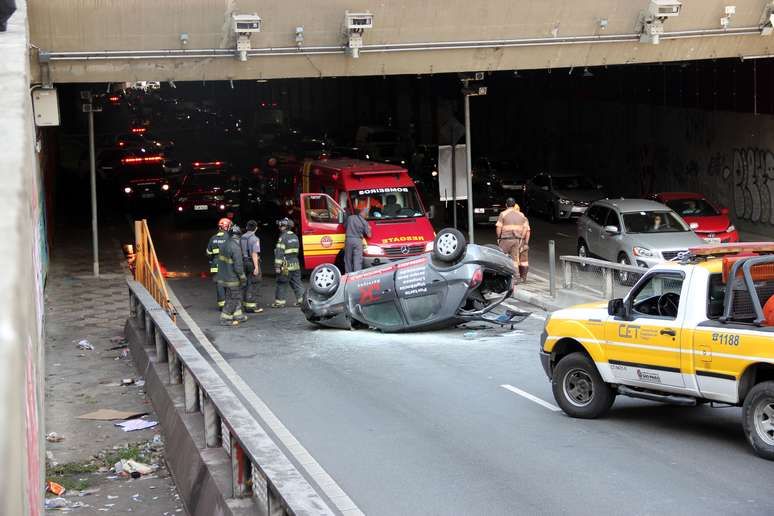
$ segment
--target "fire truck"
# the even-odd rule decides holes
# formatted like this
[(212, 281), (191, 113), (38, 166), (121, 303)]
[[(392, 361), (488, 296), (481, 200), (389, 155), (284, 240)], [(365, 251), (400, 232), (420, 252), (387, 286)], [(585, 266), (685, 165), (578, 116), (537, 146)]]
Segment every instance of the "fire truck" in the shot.
[(345, 240), (344, 215), (365, 209), (372, 236), (364, 242), (364, 267), (374, 266), (431, 251), (435, 234), (414, 183), (406, 169), (393, 165), (346, 158), (334, 159), (307, 160), (295, 168), (293, 185), (295, 190), (293, 200), (298, 200), (298, 205), (293, 207), (293, 214), (300, 227), (304, 269), (311, 269), (322, 263), (343, 264), (343, 251)]

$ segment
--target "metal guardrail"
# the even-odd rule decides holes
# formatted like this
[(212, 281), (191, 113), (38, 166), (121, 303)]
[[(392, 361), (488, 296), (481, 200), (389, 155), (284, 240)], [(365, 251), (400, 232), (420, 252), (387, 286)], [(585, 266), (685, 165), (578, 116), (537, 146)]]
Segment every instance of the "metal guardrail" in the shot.
[(232, 494), (234, 498), (252, 497), (264, 515), (334, 515), (333, 511), (300, 473), (216, 372), (175, 324), (166, 311), (139, 282), (128, 279), (130, 314), (144, 334), (146, 347), (156, 347), (156, 363), (168, 363), (170, 385), (184, 384), (185, 412), (190, 413), (201, 412), (203, 416), (205, 443), (208, 448), (222, 447), (230, 457), (232, 470)]
[(170, 301), (166, 284), (155, 250), (146, 219), (134, 221), (135, 239), (135, 249), (136, 255), (134, 273), (135, 280), (142, 284), (159, 305), (166, 310), (173, 322), (176, 322), (176, 312)]
[[(580, 266), (586, 268), (596, 268), (601, 270), (601, 289), (598, 294), (607, 299), (612, 299), (614, 296), (616, 281), (614, 272), (622, 272), (627, 273), (633, 278), (639, 278), (648, 270), (640, 267), (629, 265), (624, 265), (614, 262), (592, 258), (569, 255), (564, 255), (559, 257), (563, 267), (563, 288), (567, 289), (574, 288), (574, 266)], [(633, 285), (634, 281), (628, 281), (623, 284)]]

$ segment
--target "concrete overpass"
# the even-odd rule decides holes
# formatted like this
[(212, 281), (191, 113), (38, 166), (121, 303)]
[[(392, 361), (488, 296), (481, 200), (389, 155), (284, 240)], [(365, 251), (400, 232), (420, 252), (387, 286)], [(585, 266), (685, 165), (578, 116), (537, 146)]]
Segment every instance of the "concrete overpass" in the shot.
[[(62, 0), (57, 2), (30, 0), (30, 41), (38, 51), (31, 54), (34, 81), (50, 80), (57, 83), (147, 80), (207, 80), (442, 73), (446, 72), (552, 68), (692, 60), (729, 57), (766, 56), (774, 52), (774, 36), (762, 36), (762, 26), (773, 6), (770, 0), (735, 0), (736, 9), (725, 28), (720, 24), (729, 0), (683, 0), (681, 14), (664, 20), (660, 44), (640, 43), (643, 13), (648, 10), (649, 0), (493, 0), (481, 3), (458, 0), (397, 1), (333, 0), (327, 2), (204, 0)], [(232, 13), (255, 13), (262, 17), (263, 29), (252, 37), (252, 48), (245, 63), (237, 59), (231, 21)], [(345, 10), (372, 12), (374, 28), (364, 31), (361, 55), (357, 60), (347, 52), (343, 27)], [(297, 27), (303, 27), (303, 42), (296, 44)]]

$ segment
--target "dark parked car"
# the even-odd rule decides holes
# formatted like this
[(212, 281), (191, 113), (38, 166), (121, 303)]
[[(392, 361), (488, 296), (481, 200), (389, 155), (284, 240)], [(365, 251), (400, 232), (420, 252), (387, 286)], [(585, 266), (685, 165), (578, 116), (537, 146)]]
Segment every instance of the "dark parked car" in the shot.
[(179, 219), (202, 218), (217, 218), (239, 210), (240, 206), (240, 181), (238, 177), (215, 170), (195, 170), (185, 176), (179, 188), (175, 193), (173, 201), (175, 213)]
[(447, 327), (470, 321), (485, 321), (500, 324), (514, 324), (525, 319), (529, 314), (508, 310), (498, 315), (491, 311), (510, 296), (517, 272), (511, 259), (496, 248), (465, 243), (463, 235), (455, 229), (448, 228), (439, 232), (435, 239), (432, 252), (341, 276), (338, 268), (331, 264), (321, 264), (312, 271), (309, 288), (303, 297), (302, 310), (309, 321), (324, 326), (346, 329), (368, 327), (387, 332), (417, 331)]
[(581, 217), (591, 202), (606, 197), (601, 189), (602, 187), (587, 177), (579, 174), (565, 174), (539, 174), (531, 179), (527, 185), (525, 195), (525, 207), (528, 211), (540, 213), (547, 216), (549, 221), (564, 220)]

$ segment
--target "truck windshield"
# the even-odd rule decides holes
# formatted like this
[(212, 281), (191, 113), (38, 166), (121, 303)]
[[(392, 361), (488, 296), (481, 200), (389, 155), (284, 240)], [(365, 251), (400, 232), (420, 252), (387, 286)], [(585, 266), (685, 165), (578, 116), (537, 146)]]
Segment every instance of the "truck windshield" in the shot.
[(356, 190), (350, 191), (350, 206), (353, 211), (367, 210), (367, 219), (372, 220), (420, 217), (424, 215), (415, 187), (389, 187), (387, 188), (379, 188)]
[(674, 213), (669, 211), (639, 211), (641, 212), (623, 213), (623, 222), (627, 233), (656, 233), (679, 232), (685, 232), (689, 231), (689, 227)]

